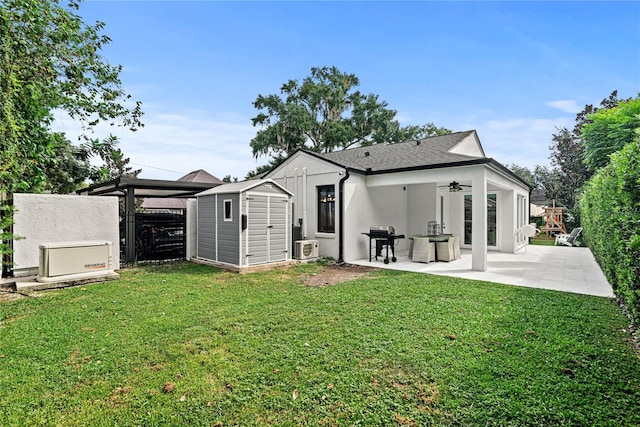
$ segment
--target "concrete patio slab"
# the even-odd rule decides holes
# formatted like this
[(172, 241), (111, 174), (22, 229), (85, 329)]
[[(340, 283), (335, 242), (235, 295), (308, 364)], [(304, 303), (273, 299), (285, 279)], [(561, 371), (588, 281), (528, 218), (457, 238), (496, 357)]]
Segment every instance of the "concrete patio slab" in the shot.
[(439, 262), (427, 264), (412, 262), (408, 257), (408, 252), (396, 253), (398, 260), (385, 265), (380, 257), (376, 260), (361, 259), (351, 263), (353, 264), (406, 271), (426, 273), (512, 285), (552, 290), (605, 297), (614, 297), (613, 291), (591, 252), (588, 248), (552, 246), (540, 246), (530, 245), (516, 254), (512, 254), (489, 251), (487, 258), (488, 269), (484, 272), (471, 270), (471, 252), (462, 250), (461, 260), (449, 262)]

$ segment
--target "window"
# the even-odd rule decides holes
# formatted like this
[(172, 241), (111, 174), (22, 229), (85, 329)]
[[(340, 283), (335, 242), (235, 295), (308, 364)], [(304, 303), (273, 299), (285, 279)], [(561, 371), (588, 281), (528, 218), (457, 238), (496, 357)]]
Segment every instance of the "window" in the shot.
[(232, 221), (232, 200), (224, 200), (224, 221)]
[(318, 199), (318, 232), (335, 233), (335, 185), (328, 185), (317, 187)]
[[(487, 194), (487, 246), (497, 246), (497, 194)], [(464, 244), (468, 245), (472, 244), (472, 195), (464, 195)]]
[[(526, 197), (518, 194), (517, 199), (517, 219), (516, 228), (519, 229), (524, 226), (527, 222), (527, 214)], [(517, 243), (525, 243), (528, 239), (518, 232), (517, 237)]]

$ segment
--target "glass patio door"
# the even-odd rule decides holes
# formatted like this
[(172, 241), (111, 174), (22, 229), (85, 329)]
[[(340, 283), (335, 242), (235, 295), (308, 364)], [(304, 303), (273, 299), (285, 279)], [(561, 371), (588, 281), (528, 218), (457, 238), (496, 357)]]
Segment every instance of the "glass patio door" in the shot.
[[(497, 246), (497, 194), (493, 193), (487, 195), (487, 245), (491, 247)], [(472, 244), (472, 195), (464, 195), (464, 244), (468, 245)]]

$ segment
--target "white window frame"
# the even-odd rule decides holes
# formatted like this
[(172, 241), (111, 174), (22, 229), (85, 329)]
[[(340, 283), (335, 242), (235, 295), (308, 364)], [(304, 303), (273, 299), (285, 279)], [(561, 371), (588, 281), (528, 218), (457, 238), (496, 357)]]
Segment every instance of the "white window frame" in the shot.
[[(496, 235), (495, 237), (496, 241), (496, 245), (489, 245), (487, 242), (487, 248), (494, 250), (500, 250), (501, 244), (501, 219), (502, 195), (500, 191), (488, 190), (485, 197), (492, 195), (496, 195)], [(465, 243), (465, 207), (464, 196), (467, 195), (471, 196), (471, 192), (465, 192), (462, 196), (462, 209), (461, 246), (465, 248), (471, 248), (472, 244)]]
[[(231, 199), (224, 199), (223, 202), (223, 221), (228, 222), (234, 221), (233, 220), (233, 200)], [(229, 215), (227, 217), (227, 202), (229, 205), (228, 213)]]

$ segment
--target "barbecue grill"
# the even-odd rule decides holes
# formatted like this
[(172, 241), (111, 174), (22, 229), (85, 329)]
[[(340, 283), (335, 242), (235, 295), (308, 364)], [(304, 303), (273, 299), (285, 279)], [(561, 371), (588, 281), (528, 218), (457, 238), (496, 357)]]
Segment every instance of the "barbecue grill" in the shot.
[(375, 253), (375, 259), (377, 260), (379, 256), (382, 256), (382, 248), (386, 246), (386, 252), (384, 260), (385, 265), (389, 263), (389, 249), (391, 249), (392, 256), (391, 261), (396, 263), (395, 251), (394, 249), (396, 240), (406, 237), (403, 235), (396, 235), (394, 226), (371, 226), (369, 232), (370, 233), (361, 233), (369, 237), (369, 261), (372, 260), (371, 248), (374, 241), (376, 246)]

